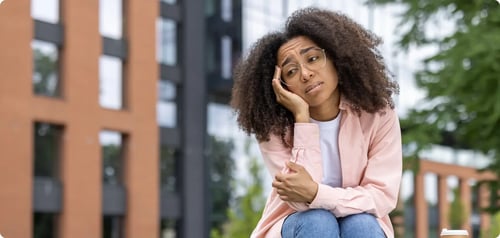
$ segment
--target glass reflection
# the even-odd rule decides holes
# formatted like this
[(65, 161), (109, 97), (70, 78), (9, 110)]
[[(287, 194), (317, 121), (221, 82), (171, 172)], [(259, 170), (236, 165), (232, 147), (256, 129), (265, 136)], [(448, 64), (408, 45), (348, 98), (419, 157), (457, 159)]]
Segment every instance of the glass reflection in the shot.
[(159, 63), (172, 66), (177, 64), (177, 26), (175, 21), (170, 19), (166, 19), (160, 18), (157, 22), (157, 60)]
[(227, 36), (223, 36), (221, 39), (221, 57), (222, 55), (221, 62), (221, 74), (222, 78), (226, 79), (230, 79), (232, 75), (232, 41), (231, 37)]
[(105, 108), (112, 109), (121, 109), (123, 106), (123, 89), (122, 66), (122, 62), (119, 58), (103, 55), (99, 58), (99, 74), (100, 86), (99, 101), (101, 106)]
[(168, 127), (172, 128), (177, 126), (177, 105), (175, 101), (176, 95), (176, 85), (169, 81), (163, 80), (159, 80), (158, 85), (158, 91), (157, 114), (157, 121), (160, 127)]
[(160, 149), (160, 183), (162, 187), (167, 189), (167, 191), (175, 191), (176, 189), (176, 172), (175, 174), (176, 168), (175, 149), (171, 148), (167, 146), (161, 146)]
[(61, 147), (62, 127), (49, 124), (45, 123), (35, 123), (34, 128), (34, 177), (47, 177), (55, 179), (58, 175), (58, 166), (60, 154)]
[(110, 184), (122, 184), (123, 164), (123, 149), (122, 136), (120, 133), (112, 131), (100, 131), (99, 138), (102, 150), (102, 164), (103, 172), (102, 170), (103, 179), (103, 183)]
[(31, 0), (31, 15), (33, 19), (55, 24), (59, 22), (59, 0)]
[(99, 0), (99, 30), (102, 36), (103, 36), (115, 39), (121, 39), (123, 36), (123, 15), (122, 0)]
[(33, 65), (34, 65), (32, 78), (33, 86), (33, 90), (35, 94), (40, 95), (55, 97), (60, 96), (60, 85), (58, 71), (58, 50), (56, 45), (51, 43), (38, 40), (33, 40), (31, 44), (32, 49), (33, 53)]
[(160, 0), (163, 2), (170, 4), (175, 4), (178, 2), (175, 0)]

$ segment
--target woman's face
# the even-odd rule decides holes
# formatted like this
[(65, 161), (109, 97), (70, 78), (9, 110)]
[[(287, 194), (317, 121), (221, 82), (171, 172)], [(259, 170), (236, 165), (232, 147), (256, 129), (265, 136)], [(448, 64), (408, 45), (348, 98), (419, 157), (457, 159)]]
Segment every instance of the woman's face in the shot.
[(281, 69), (281, 78), (282, 82), (288, 90), (298, 95), (308, 103), (311, 109), (323, 106), (331, 106), (331, 103), (338, 103), (339, 94), (338, 85), (338, 75), (332, 61), (326, 57), (324, 50), (320, 48), (311, 40), (304, 36), (299, 36), (289, 40), (280, 47), (278, 51), (278, 65)]

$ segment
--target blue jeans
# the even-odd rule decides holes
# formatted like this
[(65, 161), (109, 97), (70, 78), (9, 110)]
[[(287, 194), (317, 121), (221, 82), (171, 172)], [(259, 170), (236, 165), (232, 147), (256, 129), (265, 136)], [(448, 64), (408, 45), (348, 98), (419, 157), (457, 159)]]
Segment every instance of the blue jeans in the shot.
[(345, 217), (337, 218), (329, 211), (322, 209), (314, 209), (290, 214), (285, 220), (281, 232), (282, 238), (333, 238), (384, 238), (386, 237), (378, 222), (374, 216), (366, 213), (355, 214)]

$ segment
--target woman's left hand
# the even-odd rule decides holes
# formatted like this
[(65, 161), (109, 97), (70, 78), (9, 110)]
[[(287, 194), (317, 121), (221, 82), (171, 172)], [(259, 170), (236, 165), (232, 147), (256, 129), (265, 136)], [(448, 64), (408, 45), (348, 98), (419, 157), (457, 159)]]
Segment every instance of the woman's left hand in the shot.
[(313, 201), (316, 196), (318, 189), (318, 184), (314, 181), (310, 175), (304, 167), (298, 164), (291, 162), (287, 162), (287, 166), (290, 170), (292, 172), (287, 174), (279, 173), (276, 175), (272, 185), (276, 190), (281, 200), (291, 202), (302, 202), (309, 203)]

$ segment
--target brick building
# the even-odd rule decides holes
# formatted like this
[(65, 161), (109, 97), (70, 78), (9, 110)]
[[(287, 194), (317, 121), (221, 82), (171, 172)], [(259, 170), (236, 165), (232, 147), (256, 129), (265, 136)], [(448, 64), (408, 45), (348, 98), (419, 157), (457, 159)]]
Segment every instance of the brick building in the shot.
[(241, 52), (240, 35), (241, 8), (239, 1), (171, 0), (167, 1), (121, 0), (7, 0), (0, 5), (0, 147), (2, 151), (0, 158), (0, 233), (5, 237), (162, 237), (172, 233), (179, 237), (208, 237), (207, 171), (204, 152), (206, 129), (206, 106), (208, 98), (227, 102), (231, 81), (223, 69)]

